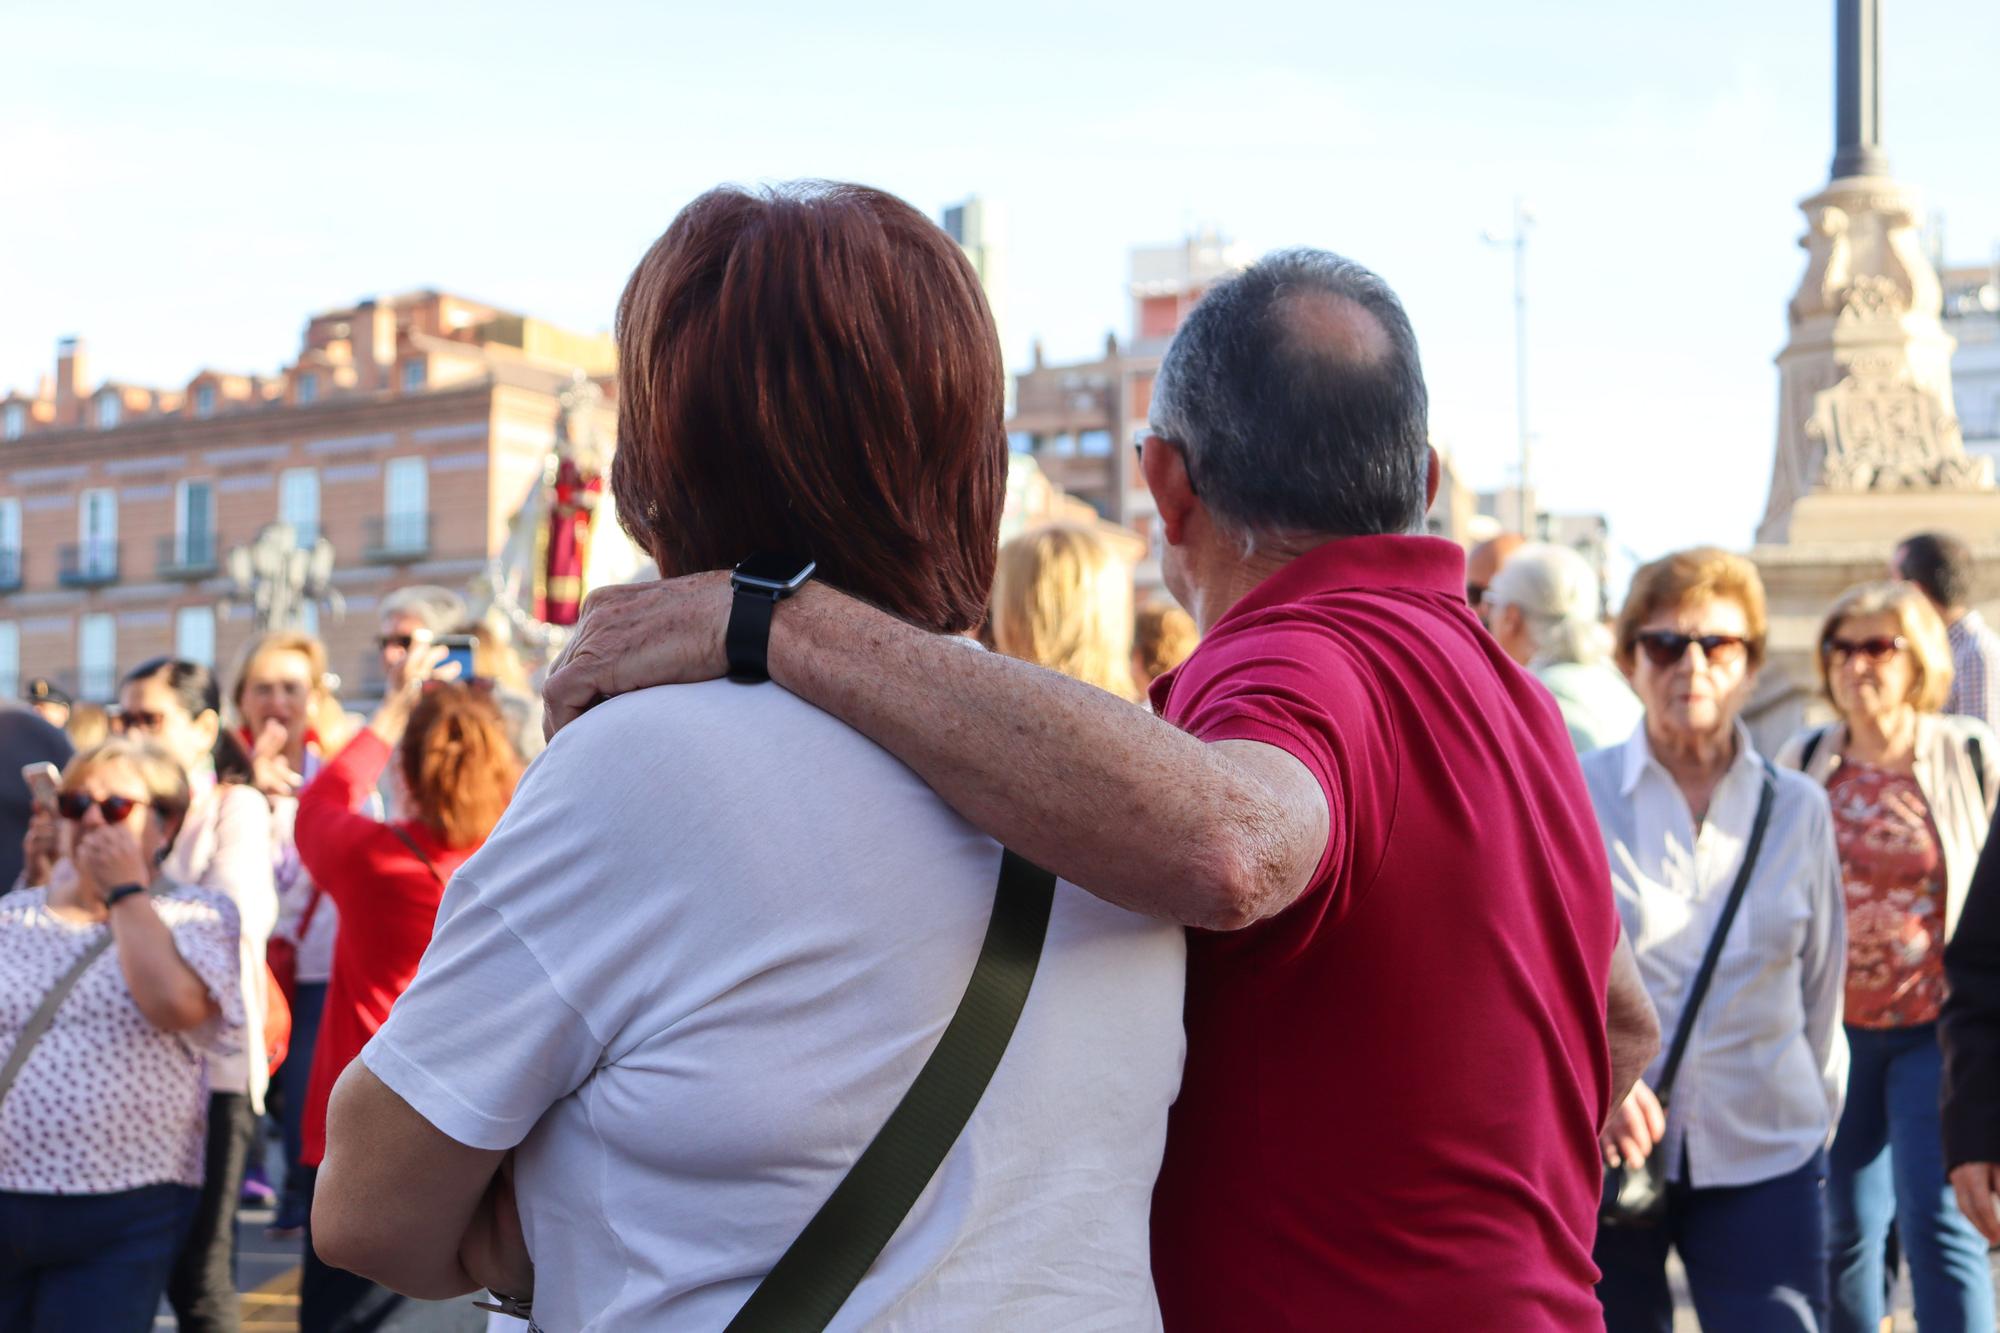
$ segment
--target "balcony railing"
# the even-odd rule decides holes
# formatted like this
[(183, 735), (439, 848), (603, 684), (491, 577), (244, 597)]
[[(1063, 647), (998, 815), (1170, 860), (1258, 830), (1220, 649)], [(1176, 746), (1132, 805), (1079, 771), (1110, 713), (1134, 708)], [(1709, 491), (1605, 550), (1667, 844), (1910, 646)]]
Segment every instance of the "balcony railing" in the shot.
[(426, 558), (430, 554), (432, 515), (425, 513), (393, 514), (367, 519), (364, 557), (368, 562), (385, 564), (406, 563)]
[(120, 577), (120, 546), (114, 541), (95, 541), (63, 546), (60, 551), (59, 582), (66, 587), (95, 587), (117, 582)]
[(216, 573), (219, 567), (216, 538), (214, 532), (194, 531), (161, 538), (158, 543), (158, 573), (161, 578), (190, 580), (208, 577)]
[(12, 548), (0, 548), (0, 593), (17, 591), (23, 586), (22, 567), (22, 551), (17, 547)]

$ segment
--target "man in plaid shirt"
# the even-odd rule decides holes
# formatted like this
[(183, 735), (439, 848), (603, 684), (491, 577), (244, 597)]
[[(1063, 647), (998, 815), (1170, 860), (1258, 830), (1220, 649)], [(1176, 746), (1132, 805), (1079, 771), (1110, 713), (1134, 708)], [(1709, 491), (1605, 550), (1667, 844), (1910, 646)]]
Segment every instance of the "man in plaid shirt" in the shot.
[(1946, 623), (1953, 661), (1953, 681), (1943, 711), (1977, 718), (1992, 726), (2000, 726), (2000, 634), (1990, 627), (1977, 610), (1968, 609), (1975, 566), (1970, 548), (1962, 539), (1944, 533), (1920, 533), (1899, 543), (1891, 560), (1894, 575), (1921, 588)]

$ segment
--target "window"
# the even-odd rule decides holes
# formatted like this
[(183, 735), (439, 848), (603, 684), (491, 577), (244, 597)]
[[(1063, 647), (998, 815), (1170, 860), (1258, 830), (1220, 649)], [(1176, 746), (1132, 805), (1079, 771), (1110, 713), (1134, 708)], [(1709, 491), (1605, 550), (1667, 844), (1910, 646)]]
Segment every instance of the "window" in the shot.
[(1083, 456), (1094, 457), (1108, 457), (1111, 452), (1111, 432), (1107, 429), (1092, 429), (1079, 432), (1077, 436), (1077, 452)]
[(308, 634), (318, 638), (320, 632), (320, 604), (316, 601), (305, 601), (300, 609), (299, 628)]
[(418, 391), (425, 385), (427, 374), (426, 364), (418, 359), (406, 362), (402, 367), (401, 378), (402, 389), (406, 392)]
[(9, 621), (0, 623), (0, 697), (11, 699), (19, 696), (20, 689), (19, 654), (20, 639), (18, 623)]
[(196, 389), (194, 397), (195, 412), (198, 417), (205, 418), (212, 416), (215, 408), (215, 387), (211, 384), (203, 384)]
[(115, 576), (117, 561), (117, 501), (115, 491), (108, 488), (95, 488), (82, 491), (79, 503), (79, 527), (78, 572), (88, 578), (106, 578)]
[(214, 663), (216, 628), (214, 609), (208, 605), (178, 608), (175, 616), (174, 651), (175, 657), (213, 668)]
[(1009, 432), (1008, 439), (1008, 446), (1011, 453), (1033, 453), (1037, 446), (1037, 437), (1027, 432), (1017, 432)]
[(98, 398), (97, 409), (98, 428), (105, 430), (113, 429), (119, 425), (122, 412), (122, 405), (116, 393), (106, 392)]
[(179, 482), (176, 488), (176, 514), (174, 564), (184, 567), (203, 566), (213, 561), (215, 540), (213, 487), (210, 481), (188, 481)]
[(385, 476), (384, 526), (382, 545), (387, 552), (423, 550), (428, 544), (428, 460), (422, 457), (407, 457), (389, 460)]
[(95, 701), (111, 700), (116, 684), (116, 624), (114, 615), (105, 612), (82, 615), (79, 622), (78, 656), (80, 693), (84, 698)]
[(314, 468), (287, 469), (280, 475), (280, 506), (279, 519), (293, 528), (298, 545), (302, 548), (311, 548), (318, 541), (320, 513), (319, 476)]
[(25, 432), (26, 412), (25, 404), (12, 403), (7, 405), (4, 411), (4, 418), (0, 420), (0, 432), (8, 442), (20, 439)]
[(296, 388), (296, 399), (299, 405), (309, 405), (317, 400), (319, 385), (317, 374), (307, 373), (299, 376)]
[[(21, 541), (21, 501), (16, 498), (0, 499), (0, 589), (18, 588), (21, 584), (22, 560)], [(0, 697), (11, 697), (11, 692), (0, 691)]]

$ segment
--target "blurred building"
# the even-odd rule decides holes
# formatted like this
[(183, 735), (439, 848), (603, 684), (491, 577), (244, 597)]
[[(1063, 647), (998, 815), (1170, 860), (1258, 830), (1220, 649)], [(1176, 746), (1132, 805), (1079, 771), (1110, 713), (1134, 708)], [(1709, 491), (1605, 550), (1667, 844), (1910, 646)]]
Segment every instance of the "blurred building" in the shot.
[(1993, 260), (1985, 265), (1941, 267), (1944, 329), (1957, 341), (1951, 360), (1952, 389), (1966, 450), (2000, 462), (2000, 250)]
[(1013, 450), (1033, 457), (1043, 475), (1068, 494), (1088, 503), (1103, 519), (1134, 532), (1148, 547), (1136, 579), (1142, 591), (1159, 587), (1158, 546), (1153, 529), (1157, 514), (1137, 469), (1132, 446), (1147, 419), (1153, 385), (1164, 350), (1186, 315), (1215, 282), (1248, 266), (1251, 256), (1212, 228), (1203, 228), (1172, 246), (1138, 248), (1131, 252), (1128, 291), (1132, 303), (1131, 338), (1123, 345), (1115, 334), (1107, 334), (1103, 355), (1088, 361), (1053, 366), (1045, 362), (1038, 339), (1029, 368), (1016, 377), (1014, 409), (1008, 424)]
[[(976, 195), (945, 209), (941, 218), (943, 230), (960, 246), (975, 270), (994, 320), (1003, 358), (1016, 354), (1012, 343), (1007, 294), (1005, 217), (996, 205)], [(1007, 412), (1013, 412), (1013, 386), (1010, 378), (1007, 387)]]
[(375, 689), (375, 607), (383, 593), (410, 582), (464, 587), (484, 573), (526, 496), (542, 483), (563, 391), (578, 373), (608, 381), (615, 364), (610, 338), (575, 333), (454, 295), (426, 290), (311, 316), (295, 361), (271, 377), (207, 369), (183, 385), (162, 389), (91, 379), (81, 339), (58, 342), (55, 375), (33, 390), (0, 397), (0, 695), (13, 696), (23, 675), (50, 675), (87, 699), (108, 699), (122, 670), (166, 652), (227, 668), (249, 630), (248, 608), (222, 605), (232, 585), (221, 575), (227, 553), (276, 520), (287, 521), (306, 545), (324, 535), (337, 552), (333, 583), (345, 600), (347, 616), (319, 624), (337, 671), (357, 694)]

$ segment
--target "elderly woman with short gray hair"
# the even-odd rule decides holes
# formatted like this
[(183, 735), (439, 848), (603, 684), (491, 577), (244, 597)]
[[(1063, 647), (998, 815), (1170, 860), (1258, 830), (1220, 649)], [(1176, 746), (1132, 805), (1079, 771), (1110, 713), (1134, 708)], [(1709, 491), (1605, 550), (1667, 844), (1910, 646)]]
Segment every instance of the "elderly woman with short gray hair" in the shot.
[(1518, 549), (1501, 569), (1485, 593), (1486, 623), (1503, 650), (1532, 673), (1553, 694), (1579, 756), (1628, 739), (1643, 717), (1643, 707), (1613, 662), (1613, 637), (1600, 618), (1600, 580), (1580, 554), (1565, 546), (1538, 542)]

